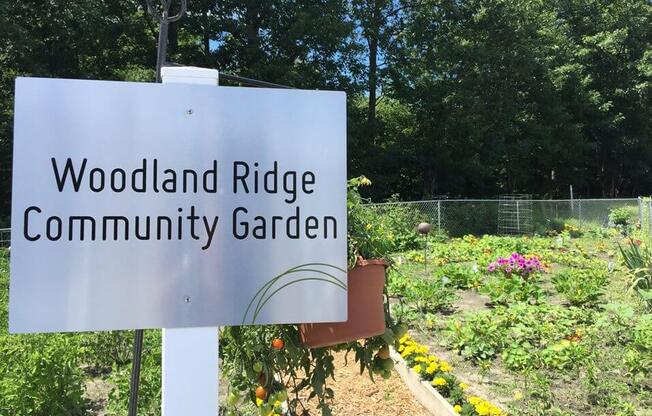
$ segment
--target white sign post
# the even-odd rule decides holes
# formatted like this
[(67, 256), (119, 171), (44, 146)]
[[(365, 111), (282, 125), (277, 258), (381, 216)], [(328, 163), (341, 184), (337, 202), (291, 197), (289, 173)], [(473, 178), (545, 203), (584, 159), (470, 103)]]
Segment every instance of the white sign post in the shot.
[[(219, 327), (204, 327), (200, 328), (178, 328), (162, 329), (162, 416), (205, 415), (210, 416), (218, 415), (219, 407), (218, 397), (219, 393), (219, 365), (218, 360), (219, 338)], [(161, 69), (162, 83), (177, 83), (200, 84), (217, 86), (219, 81), (219, 75), (217, 70), (188, 67), (165, 67)]]

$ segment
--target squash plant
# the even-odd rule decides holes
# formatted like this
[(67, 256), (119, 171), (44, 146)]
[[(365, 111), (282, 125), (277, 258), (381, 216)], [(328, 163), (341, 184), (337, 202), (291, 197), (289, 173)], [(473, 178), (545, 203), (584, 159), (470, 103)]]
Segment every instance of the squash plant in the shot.
[[(298, 327), (294, 325), (239, 326), (222, 328), (220, 354), (223, 370), (230, 384), (225, 411), (226, 415), (238, 415), (247, 402), (254, 404), (261, 415), (304, 414), (306, 400), (316, 400), (316, 406), (323, 415), (331, 415), (329, 402), (335, 395), (328, 382), (335, 377), (334, 352), (345, 351), (347, 359), (351, 357), (358, 363), (360, 374), (367, 372), (372, 381), (375, 374), (386, 378), (390, 376), (393, 362), (389, 356), (389, 345), (398, 346), (398, 340), (408, 331), (405, 326), (397, 323), (390, 315), (388, 301), (385, 295), (385, 317), (387, 329), (383, 335), (334, 346), (310, 349), (301, 345)], [(358, 258), (385, 258), (394, 248), (391, 239), (387, 237), (392, 233), (384, 223), (376, 224), (377, 216), (367, 207), (359, 193), (359, 187), (369, 185), (369, 180), (363, 176), (348, 181), (347, 217), (348, 221), (348, 260), (350, 268), (354, 266)]]

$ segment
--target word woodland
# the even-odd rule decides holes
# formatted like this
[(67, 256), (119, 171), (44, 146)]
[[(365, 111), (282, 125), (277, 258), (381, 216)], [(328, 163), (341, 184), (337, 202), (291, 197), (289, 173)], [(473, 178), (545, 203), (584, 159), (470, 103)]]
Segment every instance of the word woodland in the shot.
[[(92, 195), (103, 192), (118, 193), (128, 192), (161, 194), (166, 193), (199, 193), (214, 194), (231, 191), (235, 195), (264, 194), (281, 199), (288, 208), (284, 211), (285, 215), (276, 215), (268, 212), (256, 214), (256, 207), (238, 206), (232, 208), (232, 215), (221, 222), (219, 215), (205, 215), (200, 212), (202, 207), (191, 205), (187, 210), (179, 206), (174, 213), (163, 215), (134, 214), (88, 215), (78, 213), (64, 217), (52, 212), (44, 212), (42, 208), (36, 205), (27, 206), (23, 212), (23, 237), (30, 242), (44, 240), (53, 241), (121, 241), (182, 240), (186, 238), (200, 241), (202, 251), (210, 248), (218, 228), (229, 228), (233, 237), (238, 240), (287, 238), (292, 239), (338, 239), (338, 224), (335, 216), (327, 215), (318, 216), (310, 215), (299, 205), (300, 197), (310, 198), (318, 185), (316, 175), (312, 172), (281, 171), (276, 160), (263, 169), (258, 162), (234, 161), (231, 169), (223, 171), (232, 175), (229, 182), (231, 186), (219, 187), (218, 161), (212, 159), (205, 170), (184, 169), (176, 170), (166, 167), (156, 158), (150, 160), (143, 158), (138, 165), (130, 169), (118, 167), (110, 169), (90, 166), (87, 157), (76, 161), (68, 158), (63, 162), (51, 157), (52, 183), (57, 192), (73, 200), (75, 194), (88, 189)], [(214, 195), (215, 201), (209, 205), (213, 211), (223, 196)], [(231, 221), (230, 226), (222, 224), (226, 221)]]

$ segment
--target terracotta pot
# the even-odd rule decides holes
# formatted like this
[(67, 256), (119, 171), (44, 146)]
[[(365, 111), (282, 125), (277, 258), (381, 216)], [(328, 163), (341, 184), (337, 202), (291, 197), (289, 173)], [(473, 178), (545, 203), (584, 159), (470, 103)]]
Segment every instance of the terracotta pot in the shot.
[(347, 322), (328, 323), (300, 324), (299, 331), (303, 345), (310, 348), (329, 346), (383, 334), (385, 330), (385, 324), (383, 290), (385, 282), (385, 270), (388, 265), (384, 260), (364, 260), (360, 259), (355, 267), (349, 270), (347, 275), (348, 279), (348, 318)]

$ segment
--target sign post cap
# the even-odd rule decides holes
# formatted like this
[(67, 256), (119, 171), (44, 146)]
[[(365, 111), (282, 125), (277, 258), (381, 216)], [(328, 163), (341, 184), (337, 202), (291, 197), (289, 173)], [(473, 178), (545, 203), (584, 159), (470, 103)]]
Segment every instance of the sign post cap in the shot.
[(161, 73), (164, 83), (172, 81), (188, 83), (193, 81), (203, 83), (209, 80), (213, 80), (217, 83), (219, 76), (219, 71), (215, 69), (186, 66), (168, 66), (161, 69)]

